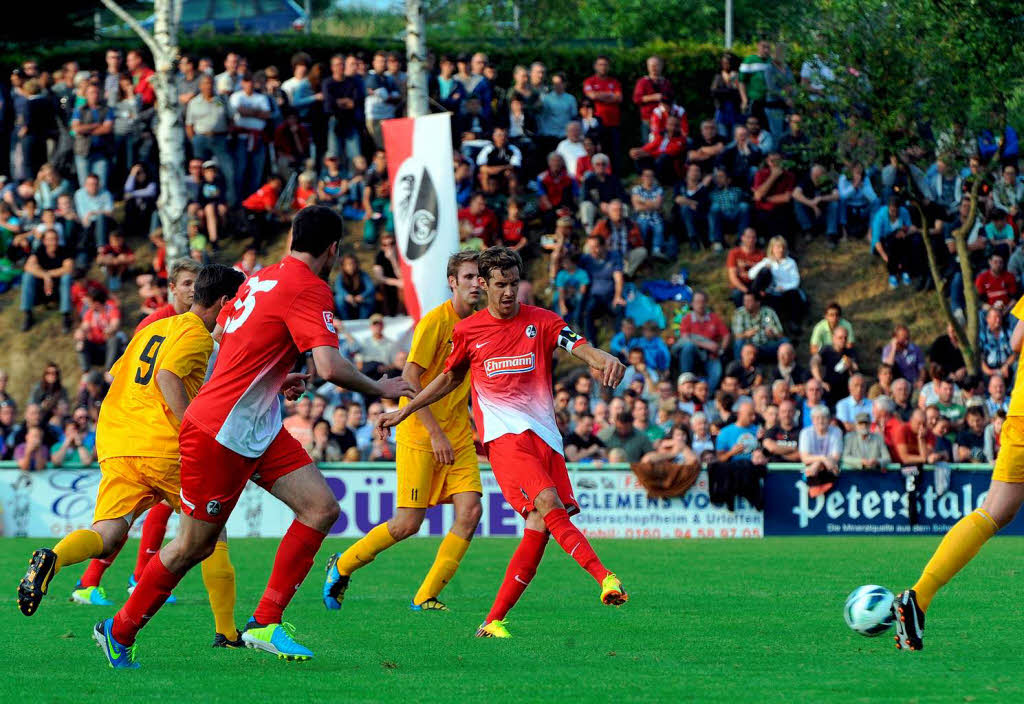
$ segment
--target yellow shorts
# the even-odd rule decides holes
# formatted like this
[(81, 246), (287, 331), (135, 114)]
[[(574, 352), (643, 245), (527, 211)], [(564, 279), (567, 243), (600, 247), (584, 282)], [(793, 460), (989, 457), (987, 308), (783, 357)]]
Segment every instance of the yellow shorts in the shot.
[(450, 503), (453, 495), (465, 492), (483, 493), (475, 446), (471, 444), (455, 451), (455, 460), (453, 465), (440, 465), (431, 451), (413, 448), (399, 444), (396, 450), (397, 504), (398, 508), (427, 508), (443, 503)]
[(131, 524), (136, 517), (162, 501), (167, 501), (176, 512), (180, 512), (180, 463), (178, 459), (139, 457), (115, 457), (100, 461), (102, 477), (98, 490), (94, 515), (94, 521), (123, 518)]
[(1024, 417), (1013, 416), (1006, 419), (1003, 424), (1000, 436), (1000, 446), (993, 472), (992, 479), (1009, 483), (1024, 483)]

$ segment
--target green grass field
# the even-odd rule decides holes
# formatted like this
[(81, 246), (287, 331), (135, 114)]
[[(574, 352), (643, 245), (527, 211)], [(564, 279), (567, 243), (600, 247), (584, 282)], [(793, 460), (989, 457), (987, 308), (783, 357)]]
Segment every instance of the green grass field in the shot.
[[(326, 553), (345, 547), (348, 541), (330, 540), (285, 617), (298, 627), (297, 638), (318, 655), (308, 663), (283, 663), (259, 651), (212, 651), (212, 621), (198, 569), (175, 591), (180, 603), (163, 609), (139, 638), (140, 671), (111, 671), (89, 635), (92, 624), (115, 609), (77, 606), (65, 600), (82, 569), (74, 567), (59, 575), (37, 614), (27, 619), (16, 610), (15, 590), (31, 550), (48, 542), (34, 539), (4, 539), (0, 563), (8, 588), (0, 619), (6, 642), (0, 702), (113, 702), (146, 699), (205, 702), (370, 701), (579, 701), (878, 702), (1020, 701), (1024, 696), (1019, 599), (1022, 541), (999, 537), (939, 596), (930, 612), (924, 653), (896, 652), (889, 634), (870, 640), (847, 630), (840, 613), (846, 594), (859, 584), (879, 582), (895, 589), (912, 581), (938, 541), (934, 538), (781, 538), (756, 541), (597, 541), (598, 554), (623, 577), (632, 600), (620, 610), (601, 606), (596, 584), (552, 543), (531, 587), (510, 617), (513, 640), (474, 639), (472, 634), (489, 607), (515, 542), (502, 539), (478, 539), (445, 594), (451, 613), (411, 613), (406, 606), (436, 550), (437, 540), (413, 540), (392, 549), (354, 577), (342, 611), (326, 613), (319, 599)], [(244, 622), (262, 591), (277, 543), (271, 540), (241, 539), (231, 543), (238, 580), (237, 622)], [(120, 604), (135, 551), (131, 543), (104, 579), (109, 595)]]

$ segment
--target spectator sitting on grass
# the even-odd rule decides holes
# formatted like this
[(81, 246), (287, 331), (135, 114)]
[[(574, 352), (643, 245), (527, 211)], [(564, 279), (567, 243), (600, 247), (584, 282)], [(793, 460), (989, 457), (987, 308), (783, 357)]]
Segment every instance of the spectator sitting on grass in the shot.
[(811, 359), (811, 371), (813, 376), (822, 382), (825, 389), (827, 402), (833, 407), (843, 396), (843, 391), (847, 390), (849, 378), (858, 371), (857, 355), (855, 350), (848, 345), (847, 331), (843, 326), (837, 326), (833, 331), (832, 344), (823, 348)]
[(648, 321), (642, 327), (642, 336), (633, 340), (631, 344), (642, 348), (647, 365), (661, 376), (668, 372), (670, 363), (670, 355), (668, 347), (660, 335), (661, 331), (656, 322)]
[(811, 376), (808, 370), (797, 362), (795, 348), (791, 343), (785, 342), (779, 346), (776, 363), (769, 372), (767, 380), (772, 383), (781, 380), (786, 382), (790, 393), (798, 396), (803, 394), (804, 385)]
[(120, 339), (119, 335), (120, 313), (115, 299), (109, 299), (105, 290), (91, 291), (87, 298), (88, 304), (83, 314), (80, 326), (74, 334), (81, 372), (87, 372), (95, 365), (109, 370), (119, 353)]
[(980, 327), (979, 334), (979, 349), (981, 360), (981, 369), (984, 375), (989, 376), (997, 375), (1008, 378), (1013, 374), (1017, 360), (1017, 354), (1013, 349), (1011, 342), (1011, 332), (1006, 325), (1001, 311), (994, 307), (985, 311), (985, 324)]
[(608, 205), (608, 215), (597, 223), (593, 229), (592, 236), (600, 237), (604, 242), (609, 252), (619, 258), (621, 262), (623, 273), (628, 277), (632, 276), (646, 259), (648, 254), (643, 237), (637, 225), (625, 215), (624, 205), (621, 201), (613, 200)]
[(618, 449), (624, 454), (625, 461), (630, 463), (640, 461), (642, 456), (653, 449), (650, 439), (645, 433), (636, 429), (633, 416), (629, 411), (623, 411), (616, 416), (612, 427), (606, 428), (598, 436), (609, 452)]
[(586, 271), (578, 267), (577, 255), (570, 253), (563, 258), (562, 265), (555, 278), (555, 290), (553, 302), (553, 306), (566, 322), (572, 325), (579, 326), (583, 303), (589, 287), (590, 281), (589, 276)]
[(843, 437), (841, 431), (830, 423), (830, 414), (827, 407), (820, 405), (811, 409), (811, 427), (806, 427), (800, 432), (799, 447), (801, 461), (804, 465), (804, 472), (809, 488), (809, 495), (813, 497), (823, 494), (831, 488), (838, 476), (843, 448)]
[(135, 262), (135, 254), (126, 243), (123, 235), (117, 229), (109, 233), (109, 243), (100, 248), (96, 263), (103, 268), (106, 274), (107, 287), (113, 292), (121, 291), (123, 279)]
[(62, 382), (60, 366), (53, 361), (46, 363), (41, 380), (34, 385), (29, 396), (28, 403), (39, 405), (44, 420), (49, 421), (53, 415), (56, 408), (62, 400), (66, 404), (69, 400), (69, 396)]
[(729, 284), (732, 289), (730, 296), (734, 304), (738, 307), (743, 305), (743, 295), (752, 289), (752, 280), (748, 271), (765, 257), (764, 253), (757, 248), (757, 232), (752, 228), (746, 228), (741, 234), (739, 244), (728, 252), (726, 266)]
[(780, 345), (787, 341), (783, 334), (783, 327), (776, 312), (769, 307), (763, 306), (754, 292), (748, 291), (743, 294), (743, 305), (734, 312), (732, 320), (732, 332), (734, 340), (734, 354), (739, 357), (743, 344), (752, 344), (757, 350), (759, 359), (770, 359), (774, 358)]
[(672, 351), (678, 355), (680, 371), (684, 373), (702, 370), (707, 377), (709, 386), (713, 389), (717, 388), (722, 375), (722, 357), (729, 346), (730, 338), (729, 330), (719, 316), (707, 308), (708, 298), (706, 292), (698, 290), (692, 294), (691, 309), (679, 322), (679, 337)]
[(622, 320), (620, 330), (613, 335), (609, 344), (609, 351), (620, 359), (624, 363), (628, 364), (628, 355), (632, 342), (636, 337), (637, 328), (635, 323), (632, 318), (626, 317)]
[(831, 344), (834, 330), (837, 325), (847, 329), (847, 344), (853, 346), (855, 339), (852, 324), (842, 316), (841, 306), (835, 302), (830, 302), (826, 308), (823, 319), (816, 324), (812, 330), (809, 342), (810, 352), (812, 356)]
[(358, 260), (353, 254), (347, 254), (342, 257), (340, 272), (335, 281), (334, 287), (335, 307), (343, 320), (366, 319), (372, 314), (374, 306), (374, 285), (369, 274), (361, 270)]
[(871, 416), (873, 406), (871, 401), (865, 396), (865, 379), (860, 373), (850, 376), (847, 386), (850, 395), (842, 399), (836, 404), (836, 418), (842, 425), (845, 432), (853, 432), (856, 428), (856, 417), (864, 412)]
[(846, 433), (843, 443), (843, 465), (850, 468), (859, 469), (875, 469), (880, 467), (884, 469), (891, 461), (891, 456), (884, 440), (879, 434), (871, 431), (871, 418), (869, 414), (861, 412), (856, 415), (854, 429)]
[(726, 376), (738, 379), (738, 391), (743, 395), (750, 395), (754, 388), (762, 384), (763, 376), (757, 365), (758, 349), (752, 344), (748, 343), (742, 345), (736, 359), (731, 362), (726, 370)]
[(66, 334), (72, 327), (71, 292), (73, 273), (73, 263), (70, 253), (59, 245), (59, 239), (56, 231), (50, 230), (44, 234), (41, 247), (37, 248), (26, 261), (22, 277), (21, 306), (24, 316), (21, 328), (22, 332), (29, 330), (34, 323), (33, 308), (38, 298), (58, 299), (63, 319), (62, 329)]

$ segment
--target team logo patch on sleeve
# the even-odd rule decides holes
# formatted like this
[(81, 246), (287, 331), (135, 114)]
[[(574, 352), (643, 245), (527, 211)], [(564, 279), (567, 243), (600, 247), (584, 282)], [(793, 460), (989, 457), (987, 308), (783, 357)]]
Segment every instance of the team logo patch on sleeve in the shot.
[(580, 335), (567, 326), (565, 326), (560, 332), (558, 336), (557, 345), (570, 353), (583, 339)]
[(326, 328), (331, 332), (336, 334), (337, 333), (336, 329), (334, 325), (334, 313), (329, 311), (323, 311), (323, 317)]

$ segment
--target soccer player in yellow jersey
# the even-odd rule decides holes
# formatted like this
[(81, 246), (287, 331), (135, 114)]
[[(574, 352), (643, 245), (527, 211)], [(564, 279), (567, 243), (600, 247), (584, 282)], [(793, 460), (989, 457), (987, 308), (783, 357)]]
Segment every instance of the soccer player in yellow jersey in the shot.
[[(1024, 374), (1018, 374), (1010, 401), (1010, 407), (1000, 435), (1000, 446), (989, 489), (981, 507), (966, 515), (948, 531), (916, 583), (896, 596), (892, 608), (896, 626), (896, 646), (901, 649), (922, 650), (925, 615), (935, 594), (973, 558), (988, 539), (1011, 522), (1024, 503), (1024, 380)], [(1017, 320), (1011, 339), (1012, 350), (1019, 358), (1024, 341), (1024, 299), (1020, 299), (1011, 312)]]
[[(482, 487), (467, 403), (470, 387), (468, 374), (462, 385), (449, 396), (415, 414), (398, 428), (396, 459), (397, 489), (397, 510), (392, 519), (375, 527), (343, 553), (329, 557), (323, 593), (324, 605), (331, 610), (339, 609), (353, 572), (373, 561), (377, 554), (419, 531), (427, 508), (443, 503), (453, 503), (455, 515), (454, 523), (442, 542), (432, 566), (412, 600), (411, 610), (448, 610), (437, 597), (456, 571), (480, 520)], [(428, 312), (417, 324), (403, 376), (418, 392), (440, 373), (451, 350), (451, 337), (455, 324), (474, 312), (481, 295), (477, 267), (477, 253), (460, 251), (449, 259), (447, 273), (452, 299)]]
[[(19, 609), (27, 616), (35, 613), (53, 578), (62, 568), (93, 558), (104, 558), (120, 549), (135, 518), (163, 500), (180, 512), (179, 429), (184, 412), (203, 384), (213, 347), (212, 331), (222, 306), (234, 297), (245, 275), (227, 266), (213, 265), (203, 268), (196, 279), (193, 305), (188, 312), (154, 322), (139, 332), (110, 371), (114, 379), (99, 411), (96, 445), (102, 476), (98, 491), (92, 528), (73, 531), (52, 549), (36, 549), (18, 591)], [(203, 575), (216, 621), (215, 647), (243, 647), (232, 617), (235, 597), (234, 572), (223, 533), (212, 554), (203, 563)]]

